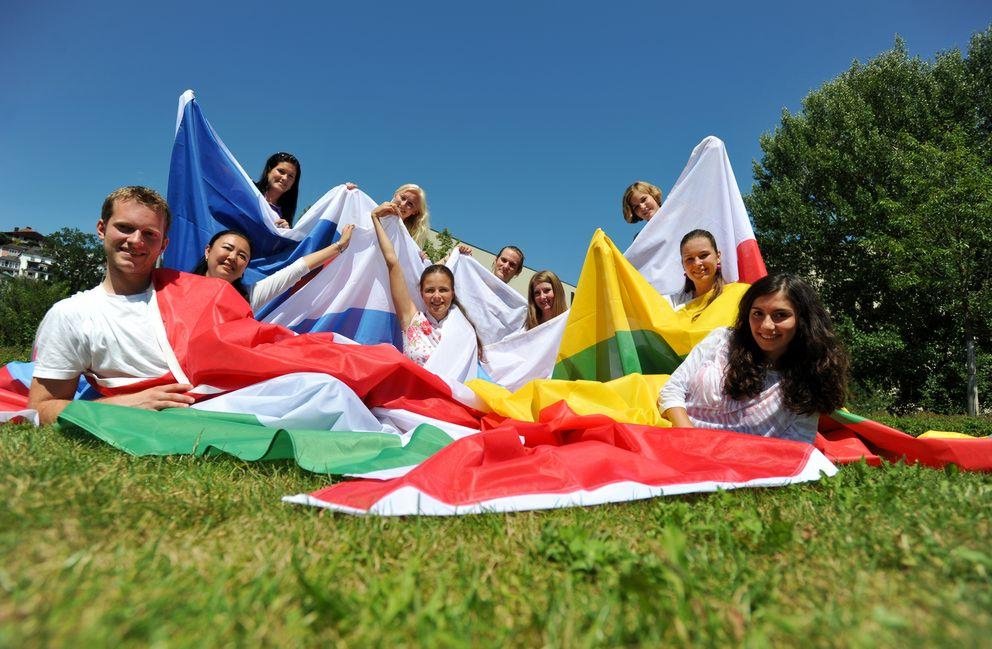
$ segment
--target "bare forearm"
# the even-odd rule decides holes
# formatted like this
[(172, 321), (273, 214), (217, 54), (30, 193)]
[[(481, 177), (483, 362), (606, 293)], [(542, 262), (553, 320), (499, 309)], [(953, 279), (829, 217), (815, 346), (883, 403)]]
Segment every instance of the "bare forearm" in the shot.
[(672, 422), (673, 427), (682, 428), (690, 428), (694, 427), (689, 418), (685, 408), (677, 407), (666, 409), (662, 414), (662, 416)]

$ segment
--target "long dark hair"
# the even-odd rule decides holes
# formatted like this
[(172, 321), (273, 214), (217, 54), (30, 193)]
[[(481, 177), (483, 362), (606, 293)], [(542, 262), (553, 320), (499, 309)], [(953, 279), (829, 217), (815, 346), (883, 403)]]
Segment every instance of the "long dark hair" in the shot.
[(754, 398), (761, 392), (768, 367), (764, 354), (755, 341), (750, 327), (750, 311), (757, 298), (781, 292), (794, 306), (797, 330), (787, 349), (772, 366), (781, 375), (784, 406), (793, 412), (800, 414), (827, 413), (843, 406), (847, 395), (848, 357), (833, 330), (830, 317), (814, 289), (801, 279), (791, 274), (778, 274), (757, 280), (745, 293), (741, 300), (738, 317), (729, 341), (727, 369), (723, 389), (725, 394), (737, 400)]
[(277, 200), (277, 204), (281, 211), (281, 216), (292, 225), (297, 208), (299, 189), (302, 173), (301, 165), (294, 155), (284, 152), (272, 154), (267, 160), (263, 171), (255, 185), (264, 196), (269, 187), (267, 178), (270, 171), (281, 162), (289, 162), (296, 167), (296, 178), (291, 188), (287, 191)]
[[(226, 235), (235, 235), (245, 240), (248, 245), (250, 254), (251, 248), (251, 241), (247, 235), (240, 231), (232, 229), (228, 229), (219, 232), (213, 235), (208, 243), (208, 248), (212, 248), (219, 238)], [(206, 257), (203, 256), (191, 272), (197, 275), (206, 276), (208, 270)], [(249, 294), (240, 277), (231, 284), (245, 300), (250, 302)]]
[[(711, 295), (702, 309), (693, 316), (693, 321), (701, 315), (701, 311), (708, 307), (722, 292), (726, 282), (722, 274), (722, 267), (718, 260), (714, 280), (714, 284), (711, 290)], [(686, 234), (681, 240), (679, 248), (681, 257), (682, 248), (691, 240), (697, 238), (705, 238), (710, 242), (715, 254), (719, 255), (719, 250), (715, 238), (709, 231), (701, 229), (694, 229)], [(685, 294), (693, 295), (695, 290), (695, 285), (687, 274), (683, 290)]]
[(457, 306), (472, 328), (476, 339), (478, 352), (477, 356), (480, 361), (485, 360), (482, 343), (478, 333), (477, 328), (458, 299), (455, 290), (455, 282), (453, 273), (448, 267), (442, 264), (433, 264), (424, 269), (419, 280), (419, 287), (422, 292), (424, 282), (427, 277), (432, 274), (443, 274), (448, 278), (452, 288), (452, 305)]

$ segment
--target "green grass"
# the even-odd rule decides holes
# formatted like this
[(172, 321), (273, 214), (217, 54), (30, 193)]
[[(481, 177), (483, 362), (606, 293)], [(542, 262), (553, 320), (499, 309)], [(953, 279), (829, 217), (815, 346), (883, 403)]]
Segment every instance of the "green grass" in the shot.
[(355, 518), (280, 503), (280, 496), (322, 487), (328, 480), (285, 463), (247, 464), (229, 459), (133, 458), (91, 439), (66, 436), (53, 427), (0, 426), (0, 646), (102, 646), (328, 645), (342, 646), (796, 646), (987, 646), (992, 633), (992, 550), (989, 546), (992, 476), (891, 465), (878, 469), (848, 465), (834, 479), (782, 489), (744, 490), (583, 509), (442, 519)]

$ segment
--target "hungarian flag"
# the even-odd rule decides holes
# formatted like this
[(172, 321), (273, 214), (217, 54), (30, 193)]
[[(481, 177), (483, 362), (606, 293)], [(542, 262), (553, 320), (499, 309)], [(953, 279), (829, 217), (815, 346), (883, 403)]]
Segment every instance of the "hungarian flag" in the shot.
[(390, 480), (357, 480), (340, 483), (312, 493), (286, 497), (284, 501), (331, 509), (349, 514), (402, 515), (446, 515), (535, 510), (631, 501), (661, 496), (749, 487), (780, 486), (818, 480), (821, 475), (833, 476), (837, 469), (818, 451), (808, 444), (705, 429), (665, 429), (618, 423), (603, 415), (578, 416), (562, 404), (547, 412), (544, 421), (528, 424), (513, 422), (452, 443), (402, 477)]

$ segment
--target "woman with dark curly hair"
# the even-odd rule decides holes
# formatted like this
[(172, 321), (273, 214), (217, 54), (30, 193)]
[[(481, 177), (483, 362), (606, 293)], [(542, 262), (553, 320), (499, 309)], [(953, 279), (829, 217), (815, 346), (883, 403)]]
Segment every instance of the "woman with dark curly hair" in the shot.
[(738, 318), (734, 327), (716, 329), (694, 348), (660, 391), (659, 405), (662, 415), (677, 427), (700, 427), (731, 430), (757, 435), (812, 442), (815, 437), (818, 415), (842, 407), (846, 397), (848, 359), (833, 330), (830, 318), (816, 292), (804, 281), (790, 274), (763, 277), (750, 287), (741, 299)]

